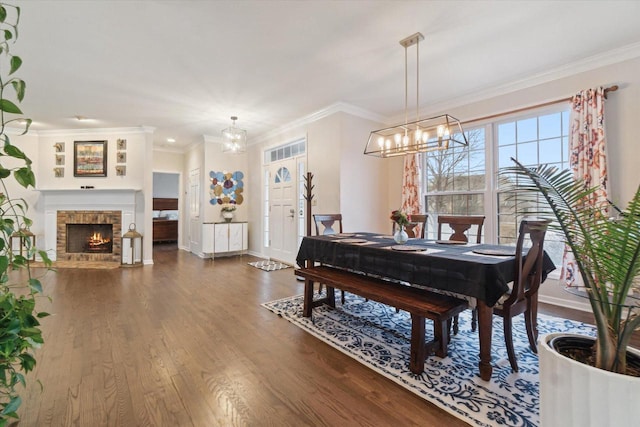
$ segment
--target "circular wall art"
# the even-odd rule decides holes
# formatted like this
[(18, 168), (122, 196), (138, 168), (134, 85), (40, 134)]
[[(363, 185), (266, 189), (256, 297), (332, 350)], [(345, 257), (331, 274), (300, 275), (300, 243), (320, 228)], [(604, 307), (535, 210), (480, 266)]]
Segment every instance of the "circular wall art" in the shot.
[(209, 202), (213, 205), (219, 205), (227, 203), (240, 205), (243, 201), (243, 180), (244, 175), (241, 171), (229, 172), (224, 171), (220, 172), (211, 171), (209, 175), (211, 180), (210, 193), (211, 198)]

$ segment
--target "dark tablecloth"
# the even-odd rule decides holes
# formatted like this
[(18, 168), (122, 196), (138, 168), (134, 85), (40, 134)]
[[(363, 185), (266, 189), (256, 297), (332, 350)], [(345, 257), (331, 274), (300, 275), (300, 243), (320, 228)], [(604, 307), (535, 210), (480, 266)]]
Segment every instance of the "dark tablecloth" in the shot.
[[(483, 248), (505, 248), (505, 246), (487, 245), (442, 245), (432, 241), (417, 239), (410, 239), (407, 245), (424, 247), (428, 251), (397, 251), (390, 248), (396, 244), (390, 236), (362, 232), (351, 236), (312, 236), (304, 237), (296, 258), (298, 265), (304, 267), (306, 260), (379, 276), (390, 279), (447, 291), (476, 298), (483, 301), (489, 306), (493, 306), (508, 289), (508, 283), (512, 281), (515, 274), (514, 256), (494, 257), (471, 254), (472, 249)], [(545, 252), (543, 267), (543, 282), (555, 266)], [(343, 241), (354, 238), (367, 239), (367, 244), (350, 244)]]

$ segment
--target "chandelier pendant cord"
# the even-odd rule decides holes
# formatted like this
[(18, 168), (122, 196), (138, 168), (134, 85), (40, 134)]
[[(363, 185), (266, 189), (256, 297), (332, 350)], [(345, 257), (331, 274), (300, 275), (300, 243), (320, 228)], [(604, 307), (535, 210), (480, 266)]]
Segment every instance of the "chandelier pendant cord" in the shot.
[[(389, 157), (402, 156), (410, 154), (447, 150), (452, 142), (467, 147), (468, 143), (467, 137), (463, 130), (459, 120), (447, 114), (437, 116), (424, 119), (420, 119), (420, 79), (419, 44), (425, 37), (419, 32), (407, 37), (399, 42), (405, 49), (405, 74), (405, 119), (403, 123), (372, 131), (369, 136), (364, 154), (372, 155), (384, 158)], [(409, 54), (407, 50), (412, 45), (416, 45), (416, 76), (415, 121), (409, 121)]]

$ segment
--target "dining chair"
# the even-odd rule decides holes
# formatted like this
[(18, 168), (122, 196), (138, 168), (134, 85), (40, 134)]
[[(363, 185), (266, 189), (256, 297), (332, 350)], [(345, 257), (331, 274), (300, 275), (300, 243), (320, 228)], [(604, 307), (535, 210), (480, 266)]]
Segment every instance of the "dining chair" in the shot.
[[(342, 222), (342, 214), (313, 214), (314, 223), (315, 225), (316, 235), (327, 235), (339, 233), (343, 233)], [(336, 232), (333, 227), (335, 227), (337, 222), (338, 231)], [(322, 234), (320, 231), (320, 227), (322, 227)]]
[[(414, 238), (418, 237), (424, 239), (425, 236), (426, 224), (428, 218), (428, 214), (410, 214), (410, 222), (405, 226), (405, 230), (409, 238)], [(392, 233), (395, 234), (397, 225), (396, 222), (393, 222)], [(416, 233), (418, 226), (422, 226), (419, 229), (419, 233)]]
[(439, 215), (437, 220), (438, 224), (437, 237), (438, 240), (442, 240), (443, 229), (443, 225), (448, 225), (453, 232), (450, 236), (448, 240), (469, 242), (469, 237), (466, 233), (470, 230), (473, 225), (477, 226), (475, 231), (476, 239), (476, 243), (481, 243), (483, 223), (484, 225), (485, 216), (477, 215)]
[[(343, 233), (342, 216), (341, 214), (314, 214), (312, 215), (315, 225), (316, 235), (330, 235), (339, 233)], [(345, 291), (341, 290), (341, 303), (344, 304), (345, 300), (344, 292)], [(323, 283), (319, 283), (318, 292), (320, 294), (323, 288)], [(337, 227), (339, 231), (335, 232), (334, 227)]]
[[(493, 309), (493, 313), (503, 318), (504, 335), (510, 364), (514, 372), (519, 372), (513, 344), (512, 329), (512, 317), (524, 313), (525, 324), (530, 347), (533, 352), (537, 353), (536, 341), (538, 336), (537, 323), (538, 289), (542, 281), (543, 257), (544, 253), (543, 248), (544, 240), (549, 220), (535, 219), (523, 219), (520, 224), (515, 251), (515, 277), (510, 289), (498, 302)], [(526, 256), (522, 256), (526, 235), (530, 239), (531, 245), (527, 250)]]
[[(443, 226), (446, 225), (453, 231), (448, 240), (468, 242), (469, 240), (467, 233), (475, 224), (476, 228), (475, 232), (476, 238), (476, 243), (481, 243), (482, 237), (482, 232), (485, 216), (477, 215), (439, 215), (437, 220), (438, 224), (437, 235), (437, 240), (442, 240), (443, 230)], [(474, 307), (472, 310), (471, 330), (476, 332), (477, 326), (477, 311)], [(455, 335), (458, 331), (459, 317), (456, 315), (453, 320), (453, 329)]]

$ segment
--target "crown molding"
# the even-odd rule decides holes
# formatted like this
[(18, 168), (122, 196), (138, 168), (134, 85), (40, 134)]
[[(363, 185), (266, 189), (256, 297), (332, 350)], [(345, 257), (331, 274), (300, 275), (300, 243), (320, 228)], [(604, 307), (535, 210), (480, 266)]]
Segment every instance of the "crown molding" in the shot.
[(103, 133), (133, 134), (153, 134), (156, 128), (148, 126), (139, 126), (137, 127), (107, 128), (95, 128), (73, 129), (40, 130), (34, 131), (34, 135), (41, 136), (57, 136), (80, 135)]
[(421, 110), (433, 113), (466, 105), (525, 89), (578, 74), (640, 57), (640, 42), (638, 42), (595, 55), (542, 72), (511, 82), (464, 95), (451, 99), (438, 101), (425, 106)]
[(340, 101), (332, 104), (308, 115), (302, 117), (268, 132), (262, 134), (248, 141), (249, 145), (257, 144), (275, 137), (286, 132), (292, 131), (298, 128), (312, 123), (324, 118), (340, 112), (346, 113), (369, 120), (381, 123), (387, 123), (388, 118), (370, 111), (345, 102)]

